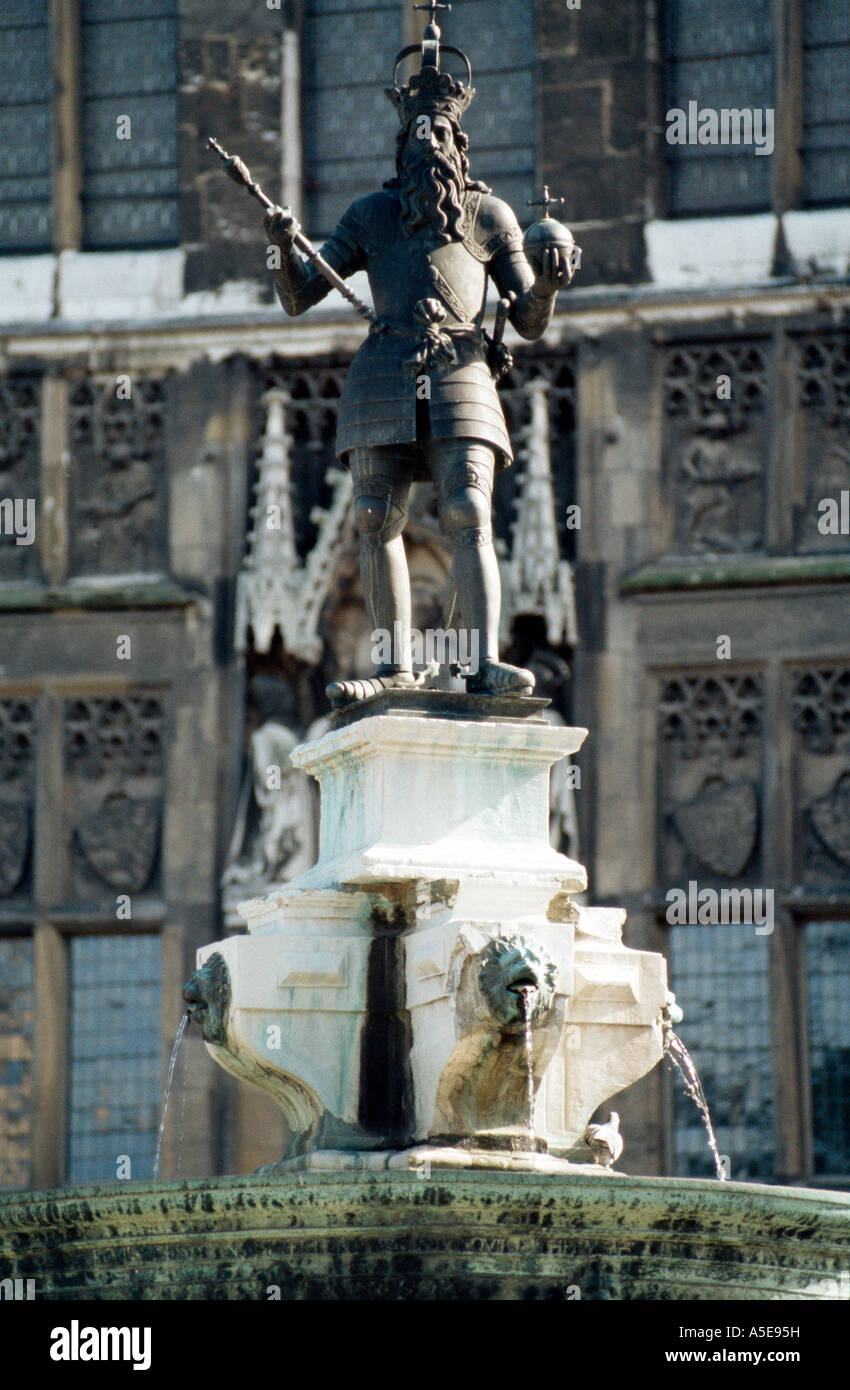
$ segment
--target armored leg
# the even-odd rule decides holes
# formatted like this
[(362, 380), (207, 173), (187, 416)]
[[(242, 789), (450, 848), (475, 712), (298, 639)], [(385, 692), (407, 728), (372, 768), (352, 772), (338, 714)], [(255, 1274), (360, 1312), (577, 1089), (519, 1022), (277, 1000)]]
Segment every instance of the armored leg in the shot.
[(389, 633), (392, 644), (392, 660), (378, 666), (375, 677), (363, 680), (334, 682), (326, 690), (333, 704), (365, 698), (383, 688), (413, 684), (410, 644), (411, 600), (409, 576), (402, 534), (408, 516), (408, 498), (413, 469), (410, 451), (404, 447), (355, 448), (349, 455), (354, 489), (354, 518), (360, 537), (361, 579), (371, 630)]
[(465, 621), (476, 634), (480, 661), (498, 659), (498, 630), (501, 589), (498, 563), (492, 542), (491, 503), (495, 459), (490, 446), (472, 440), (451, 439), (432, 442), (430, 449), (431, 468), (438, 494), (441, 526), (452, 548), (454, 578)]
[(495, 463), (493, 448), (476, 440), (458, 438), (432, 441), (429, 446), (429, 461), (438, 494), (442, 528), (452, 547), (454, 576), (461, 608), (466, 622), (477, 637), (479, 656), (479, 670), (466, 676), (469, 692), (497, 694), (511, 692), (530, 693), (534, 686), (533, 673), (499, 662), (498, 641), (501, 594), (500, 574), (493, 544), (491, 515), (493, 479)]

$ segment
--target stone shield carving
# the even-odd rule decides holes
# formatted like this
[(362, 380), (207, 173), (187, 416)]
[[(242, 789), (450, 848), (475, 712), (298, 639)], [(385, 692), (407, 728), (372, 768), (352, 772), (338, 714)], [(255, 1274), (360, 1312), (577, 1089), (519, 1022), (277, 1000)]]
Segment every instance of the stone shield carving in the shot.
[(28, 807), (18, 802), (0, 802), (0, 897), (8, 896), (13, 893), (20, 883), (26, 862), (30, 836), (30, 820)]
[(122, 792), (113, 792), (106, 797), (99, 808), (79, 823), (76, 828), (76, 837), (87, 863), (102, 880), (115, 889), (127, 892), (141, 892), (150, 880), (157, 851), (159, 823), (159, 804), (153, 798), (133, 798)]
[(843, 772), (829, 792), (813, 801), (809, 808), (812, 822), (819, 838), (829, 851), (844, 865), (850, 866), (850, 772)]
[(672, 810), (672, 820), (686, 847), (696, 861), (713, 873), (725, 878), (735, 878), (745, 869), (755, 847), (758, 824), (758, 805), (755, 787), (748, 781), (723, 781), (708, 779), (696, 797)]

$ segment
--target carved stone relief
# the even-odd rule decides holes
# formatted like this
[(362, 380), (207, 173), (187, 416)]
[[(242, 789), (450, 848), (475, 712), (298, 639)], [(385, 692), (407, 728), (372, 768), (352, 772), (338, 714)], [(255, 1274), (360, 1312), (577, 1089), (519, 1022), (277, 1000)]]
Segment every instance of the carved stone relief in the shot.
[(679, 345), (666, 351), (663, 380), (664, 418), (664, 475), (673, 489), (673, 553), (722, 553), (755, 551), (764, 545), (765, 476), (768, 447), (766, 413), (768, 361), (765, 345), (750, 339), (735, 343)]
[(71, 802), (73, 822), (72, 851), (73, 895), (79, 897), (103, 896), (105, 886), (119, 893), (139, 893), (154, 886), (160, 835), (164, 727), (165, 717), (162, 697), (158, 693), (67, 698), (64, 707), (65, 768), (72, 788)]
[(72, 500), (71, 569), (74, 574), (109, 574), (165, 571), (167, 564), (167, 518), (164, 427), (166, 399), (163, 379), (134, 373), (132, 378), (89, 378), (71, 385), (69, 396), (69, 445), (72, 461), (71, 486)]
[(255, 675), (249, 687), (253, 728), (248, 739), (248, 752), (235, 823), (222, 882), (227, 905), (235, 908), (236, 903), (293, 877), (312, 866), (316, 853), (313, 831), (313, 792), (306, 774), (291, 765), (289, 754), (310, 734), (299, 728), (295, 693), (288, 681), (269, 675)]
[(760, 674), (731, 674), (724, 675), (682, 674), (662, 680), (659, 707), (659, 826), (660, 868), (664, 886), (680, 886), (691, 877), (701, 881), (734, 880), (757, 868), (761, 851), (759, 846), (764, 714), (764, 688)]
[(850, 881), (850, 668), (844, 667), (799, 669), (792, 676), (791, 716), (795, 737), (795, 873), (807, 882), (825, 885)]
[[(845, 508), (845, 525), (841, 521), (841, 492), (850, 495), (850, 332), (804, 334), (796, 340), (796, 375), (798, 399), (802, 420), (802, 460), (805, 501), (796, 516), (796, 546), (801, 551), (846, 551), (850, 546), (850, 508)], [(826, 499), (834, 500), (837, 526), (820, 505)]]
[(29, 698), (0, 698), (0, 898), (8, 898), (14, 895), (26, 895), (31, 887), (32, 804), (35, 754), (35, 703)]
[[(40, 427), (41, 393), (40, 377), (32, 373), (16, 373), (0, 379), (0, 580), (37, 579), (40, 573), (38, 525), (40, 502)], [(36, 530), (29, 544), (22, 522), (26, 522), (29, 515)]]

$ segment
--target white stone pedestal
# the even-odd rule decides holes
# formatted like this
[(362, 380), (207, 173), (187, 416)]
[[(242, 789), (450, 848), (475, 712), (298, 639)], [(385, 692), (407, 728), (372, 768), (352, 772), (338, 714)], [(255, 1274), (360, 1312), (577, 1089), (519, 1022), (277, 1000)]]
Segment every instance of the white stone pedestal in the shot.
[[(296, 1137), (291, 1159), (316, 1165), (367, 1161), (353, 1155), (403, 1153), (416, 1145), (458, 1153), (458, 1162), (475, 1162), (468, 1143), (498, 1162), (548, 1169), (551, 1156), (590, 1157), (581, 1140), (585, 1126), (598, 1105), (648, 1071), (661, 1057), (667, 971), (662, 956), (629, 950), (621, 942), (624, 911), (579, 907), (570, 896), (586, 887), (585, 869), (549, 846), (548, 790), (551, 765), (581, 748), (586, 730), (551, 726), (541, 718), (462, 719), (401, 710), (361, 718), (293, 751), (292, 761), (318, 778), (322, 799), (320, 852), (317, 865), (279, 891), (239, 906), (249, 932), (204, 948), (198, 956), (226, 987), (217, 1032), (207, 1020), (210, 1051), (228, 1069), (274, 1094)], [(532, 1003), (530, 1046), (526, 1045), (522, 989)], [(333, 1161), (327, 1151), (352, 1155)], [(529, 1057), (533, 1106), (529, 1112)]]

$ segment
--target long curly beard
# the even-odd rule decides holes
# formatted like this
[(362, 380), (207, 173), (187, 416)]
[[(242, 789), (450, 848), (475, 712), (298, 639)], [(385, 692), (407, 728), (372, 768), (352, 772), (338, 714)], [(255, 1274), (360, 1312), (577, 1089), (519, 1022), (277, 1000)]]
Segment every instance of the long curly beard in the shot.
[(434, 150), (426, 141), (406, 147), (400, 161), (399, 172), (402, 228), (409, 235), (421, 229), (430, 229), (441, 243), (461, 238), (459, 229), (464, 213), (464, 196), (466, 180), (459, 153), (455, 150), (449, 158)]

